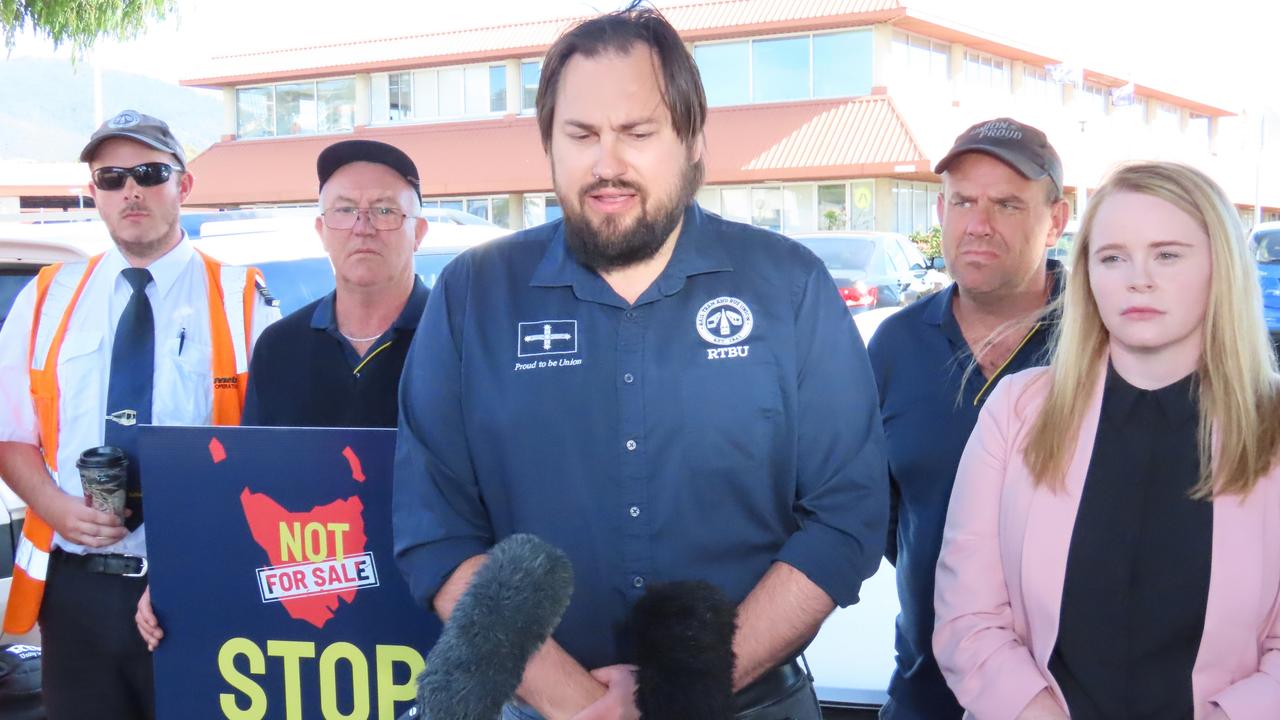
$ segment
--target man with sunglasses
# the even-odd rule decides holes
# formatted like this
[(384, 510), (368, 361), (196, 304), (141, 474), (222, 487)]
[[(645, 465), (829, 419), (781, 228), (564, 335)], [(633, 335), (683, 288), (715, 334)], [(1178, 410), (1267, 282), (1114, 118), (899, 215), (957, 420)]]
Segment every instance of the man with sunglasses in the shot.
[[(80, 157), (92, 170), (90, 192), (115, 247), (87, 262), (49, 265), (18, 297), (0, 335), (0, 476), (29, 505), (5, 618), (6, 632), (26, 632), (38, 618), (42, 639), (44, 700), (49, 719), (154, 717), (151, 657), (131, 621), (146, 584), (147, 552), (141, 502), (143, 478), (137, 473), (137, 427), (146, 424), (234, 424), (240, 419), (250, 351), (260, 332), (280, 315), (256, 270), (225, 266), (196, 252), (179, 226), (180, 205), (194, 186), (182, 147), (163, 121), (128, 109), (106, 121), (90, 138)], [(83, 451), (105, 445), (121, 448), (130, 461), (125, 517), (94, 509), (85, 503), (76, 461)]]

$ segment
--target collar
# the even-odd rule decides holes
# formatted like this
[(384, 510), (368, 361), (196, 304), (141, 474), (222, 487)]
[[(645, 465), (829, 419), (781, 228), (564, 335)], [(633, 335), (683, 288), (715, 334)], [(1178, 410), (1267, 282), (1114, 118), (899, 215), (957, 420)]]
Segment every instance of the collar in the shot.
[(1118, 421), (1143, 420), (1150, 417), (1151, 408), (1158, 408), (1170, 425), (1180, 426), (1188, 422), (1198, 422), (1199, 415), (1198, 402), (1198, 373), (1194, 372), (1167, 386), (1152, 390), (1145, 390), (1133, 386), (1116, 371), (1112, 363), (1108, 361), (1104, 390), (1104, 412), (1110, 419)]
[[(680, 232), (668, 263), (653, 284), (634, 303), (638, 305), (657, 300), (659, 295), (670, 296), (682, 289), (688, 277), (699, 274), (733, 270), (718, 232), (719, 219), (703, 211), (696, 202), (692, 202), (684, 213)], [(563, 220), (559, 220), (543, 257), (533, 274), (530, 285), (534, 287), (572, 287), (578, 299), (622, 307), (627, 306), (599, 274), (583, 265), (569, 252), (565, 243)]]
[[(413, 287), (408, 300), (390, 329), (413, 331), (418, 326), (429, 292), (420, 276), (415, 274)], [(341, 337), (336, 324), (336, 314), (335, 309), (336, 289), (321, 298), (312, 314), (310, 325), (313, 329), (329, 331), (337, 337)]]
[[(146, 266), (151, 273), (156, 289), (156, 299), (163, 298), (175, 284), (195, 254), (194, 250), (184, 230), (178, 244), (169, 251)], [(100, 267), (114, 278), (113, 282), (126, 282), (118, 273), (131, 265), (115, 245), (105, 253)]]

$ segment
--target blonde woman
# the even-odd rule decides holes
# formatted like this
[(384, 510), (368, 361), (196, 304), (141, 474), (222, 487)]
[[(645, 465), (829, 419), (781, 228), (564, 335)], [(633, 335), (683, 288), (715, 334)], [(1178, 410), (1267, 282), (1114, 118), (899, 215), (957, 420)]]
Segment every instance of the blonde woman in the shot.
[(1083, 719), (1280, 719), (1280, 383), (1263, 323), (1258, 287), (1233, 207), (1217, 184), (1195, 169), (1167, 162), (1122, 166), (1098, 190), (1085, 214), (1072, 261), (1052, 364), (1004, 379), (985, 406), (959, 466), (937, 571), (934, 647), (940, 668), (968, 715), (979, 720)]

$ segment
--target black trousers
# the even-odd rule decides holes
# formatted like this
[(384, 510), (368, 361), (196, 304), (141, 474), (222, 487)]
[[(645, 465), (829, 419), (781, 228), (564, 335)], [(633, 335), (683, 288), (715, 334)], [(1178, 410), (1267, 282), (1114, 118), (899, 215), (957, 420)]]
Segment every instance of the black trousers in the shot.
[(42, 648), (43, 699), (49, 720), (82, 720), (89, 717), (107, 720), (154, 720), (154, 682), (151, 655), (137, 630), (134, 618), (138, 601), (147, 584), (146, 577), (135, 578), (90, 572), (64, 559), (61, 551), (55, 551), (51, 557), (39, 620)]

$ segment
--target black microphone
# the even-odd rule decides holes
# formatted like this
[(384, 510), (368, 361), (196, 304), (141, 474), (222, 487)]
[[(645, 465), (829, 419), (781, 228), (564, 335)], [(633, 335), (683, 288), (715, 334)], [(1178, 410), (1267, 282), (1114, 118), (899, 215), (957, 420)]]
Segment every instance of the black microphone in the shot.
[(636, 701), (642, 720), (730, 720), (734, 717), (733, 678), (734, 659), (733, 646), (737, 609), (717, 587), (704, 581), (681, 581), (653, 585), (637, 603), (630, 614), (638, 666)]
[(496, 544), (455, 606), (438, 639), (426, 659), (426, 666), (418, 679), (418, 705), (400, 717), (427, 720), (497, 720), (520, 684), (527, 662), (553, 632), (568, 605), (573, 588), (572, 565), (563, 552), (530, 534), (515, 534)]

